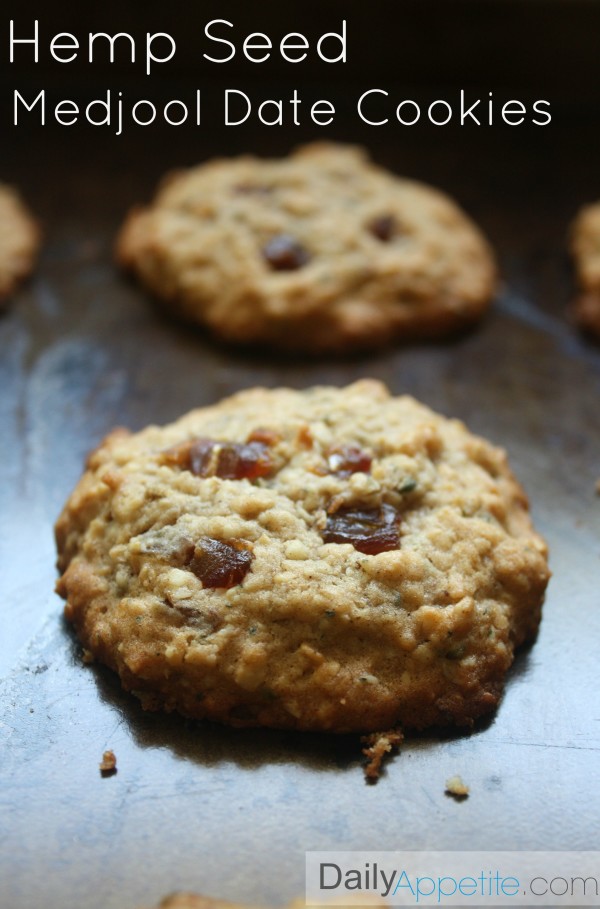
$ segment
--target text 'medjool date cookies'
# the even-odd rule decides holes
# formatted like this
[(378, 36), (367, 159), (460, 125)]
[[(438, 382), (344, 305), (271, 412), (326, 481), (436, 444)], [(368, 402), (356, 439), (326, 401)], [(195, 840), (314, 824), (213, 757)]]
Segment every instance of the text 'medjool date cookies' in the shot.
[(125, 687), (137, 694), (146, 708), (163, 708), (241, 726), (257, 725), (343, 732), (449, 724), (467, 725), (496, 706), (515, 647), (535, 635), (548, 576), (545, 542), (532, 529), (525, 496), (500, 450), (408, 397), (392, 397), (380, 382), (364, 380), (342, 389), (319, 387), (304, 391), (253, 389), (191, 413), (165, 428), (151, 426), (136, 434), (115, 430), (94, 453), (57, 523), (61, 594), (68, 600), (65, 609), (85, 648), (118, 672)]
[(398, 339), (438, 336), (473, 322), (486, 309), (495, 288), (495, 266), (489, 247), (478, 229), (451, 199), (430, 187), (398, 177), (372, 164), (359, 148), (316, 142), (281, 160), (263, 160), (248, 156), (216, 160), (167, 178), (150, 207), (134, 210), (125, 222), (116, 247), (121, 265), (133, 271), (146, 287), (186, 319), (204, 324), (225, 340), (236, 343), (257, 343), (312, 352), (367, 348)]
[(14, 291), (21, 280), (30, 274), (39, 245), (39, 230), (36, 223), (24, 205), (16, 191), (7, 185), (0, 184), (0, 308)]
[(571, 233), (571, 249), (574, 259), (579, 292), (575, 302), (575, 316), (581, 327), (593, 333), (600, 338), (600, 202), (582, 208), (573, 225)]

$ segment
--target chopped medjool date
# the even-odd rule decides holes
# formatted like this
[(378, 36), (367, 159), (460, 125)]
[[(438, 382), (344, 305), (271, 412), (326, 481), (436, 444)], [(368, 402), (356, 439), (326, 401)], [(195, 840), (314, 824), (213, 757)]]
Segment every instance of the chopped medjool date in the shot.
[(366, 452), (357, 446), (349, 445), (341, 445), (341, 446), (329, 449), (326, 454), (329, 471), (341, 477), (347, 477), (354, 473), (359, 472), (369, 473), (371, 467), (372, 457)]
[(312, 434), (308, 425), (304, 424), (300, 427), (297, 436), (297, 440), (300, 445), (305, 448), (310, 449), (313, 445), (313, 438)]
[(294, 238), (286, 234), (279, 234), (266, 243), (262, 250), (264, 258), (273, 269), (282, 271), (295, 270), (305, 265), (309, 260), (309, 255), (305, 248)]
[(325, 543), (350, 543), (359, 551), (369, 555), (373, 555), (386, 551), (398, 549), (400, 545), (399, 536), (399, 517), (395, 509), (385, 503), (381, 508), (371, 509), (346, 508), (340, 509), (333, 514), (328, 516), (326, 526), (322, 535)]
[(209, 537), (203, 537), (196, 545), (193, 556), (189, 563), (189, 569), (199, 578), (205, 588), (230, 588), (241, 584), (249, 570), (254, 557), (246, 542), (240, 541), (223, 542)]
[(253, 479), (265, 476), (272, 472), (273, 466), (267, 446), (260, 442), (255, 441), (244, 444), (230, 443), (220, 445), (217, 457), (216, 475), (225, 479)]
[(388, 242), (392, 237), (396, 231), (396, 220), (393, 215), (383, 215), (373, 219), (368, 226), (372, 234), (378, 239), (383, 242)]
[(215, 442), (205, 437), (192, 440), (187, 440), (163, 451), (161, 456), (164, 463), (190, 471), (198, 475), (203, 476), (210, 462)]
[(255, 442), (260, 442), (268, 446), (275, 445), (280, 439), (279, 435), (272, 430), (262, 427), (258, 427), (251, 432), (247, 440), (248, 443)]
[(217, 476), (224, 479), (253, 479), (266, 476), (273, 470), (273, 464), (266, 444), (255, 440), (244, 444), (237, 443), (219, 442), (205, 438), (200, 438), (168, 450), (163, 456), (167, 462), (188, 470), (199, 477)]
[(178, 467), (189, 470), (190, 468), (190, 450), (194, 442), (187, 440), (165, 450), (160, 453), (160, 458), (161, 462), (170, 466)]
[(192, 442), (189, 452), (189, 464), (186, 468), (194, 474), (200, 476), (205, 476), (209, 475), (213, 452), (215, 447), (215, 442), (206, 438), (201, 438)]

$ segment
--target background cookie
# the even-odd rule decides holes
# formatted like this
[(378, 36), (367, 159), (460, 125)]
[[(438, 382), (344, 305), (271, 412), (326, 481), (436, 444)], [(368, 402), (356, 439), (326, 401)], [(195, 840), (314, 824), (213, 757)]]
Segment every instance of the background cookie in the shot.
[(156, 295), (189, 320), (205, 324), (220, 337), (235, 343), (263, 343), (309, 351), (340, 351), (383, 344), (393, 339), (437, 336), (470, 323), (484, 312), (494, 290), (495, 268), (490, 249), (478, 229), (448, 197), (430, 187), (397, 177), (371, 164), (358, 148), (322, 143), (306, 146), (286, 159), (262, 160), (248, 156), (216, 161), (175, 175), (166, 180), (150, 207), (131, 212), (116, 244), (118, 259)]
[(39, 244), (39, 231), (36, 223), (31, 216), (15, 190), (0, 183), (0, 308), (13, 292), (21, 279), (28, 275), (32, 268)]
[(600, 202), (583, 208), (573, 224), (571, 239), (571, 250), (574, 257), (579, 294), (575, 302), (575, 315), (580, 325), (600, 337)]
[(504, 453), (408, 397), (393, 398), (379, 382), (364, 380), (342, 389), (319, 387), (306, 391), (254, 389), (194, 412), (165, 428), (150, 427), (134, 435), (116, 430), (96, 451), (57, 523), (61, 593), (67, 600), (66, 611), (86, 648), (116, 671), (147, 708), (159, 707), (233, 724), (334, 731), (384, 730), (397, 723), (418, 728), (444, 723), (466, 724), (495, 707), (516, 646), (535, 634), (548, 575), (545, 544), (531, 527), (525, 496), (507, 466)]

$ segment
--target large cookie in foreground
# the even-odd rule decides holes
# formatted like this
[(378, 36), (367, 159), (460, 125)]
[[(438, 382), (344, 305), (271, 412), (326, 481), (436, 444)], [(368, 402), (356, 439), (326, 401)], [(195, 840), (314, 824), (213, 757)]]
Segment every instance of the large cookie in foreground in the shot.
[(39, 244), (39, 229), (15, 190), (8, 186), (0, 183), (0, 308), (15, 290), (20, 281), (30, 273), (36, 256)]
[(600, 338), (600, 202), (583, 208), (576, 218), (571, 230), (571, 251), (574, 258), (579, 294), (575, 301), (575, 316), (581, 327), (593, 333)]
[(151, 206), (131, 212), (117, 242), (117, 258), (153, 293), (186, 319), (203, 324), (229, 343), (257, 343), (312, 352), (353, 350), (416, 337), (436, 337), (470, 324), (485, 311), (495, 288), (495, 266), (490, 249), (479, 230), (451, 199), (428, 186), (397, 177), (373, 165), (359, 148), (316, 142), (279, 161), (245, 157), (215, 161), (174, 175), (164, 183)]
[(152, 426), (134, 435), (115, 430), (96, 451), (57, 523), (61, 594), (67, 599), (66, 614), (87, 649), (118, 672), (124, 686), (138, 696), (146, 708), (163, 708), (241, 726), (257, 725), (340, 732), (382, 730), (398, 724), (419, 729), (436, 723), (467, 725), (496, 706), (515, 647), (535, 635), (548, 576), (545, 542), (532, 530), (525, 495), (508, 468), (505, 453), (408, 397), (393, 398), (379, 382), (366, 379), (345, 388), (250, 390), (189, 414), (164, 429)]

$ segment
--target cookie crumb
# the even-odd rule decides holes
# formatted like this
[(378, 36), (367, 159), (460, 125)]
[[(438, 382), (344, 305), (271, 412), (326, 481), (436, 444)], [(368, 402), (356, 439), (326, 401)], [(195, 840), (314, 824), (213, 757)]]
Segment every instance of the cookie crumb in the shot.
[(112, 750), (107, 750), (103, 752), (103, 757), (101, 762), (99, 765), (100, 772), (102, 777), (108, 777), (117, 773), (117, 761), (116, 756)]
[(445, 790), (445, 794), (454, 798), (455, 800), (460, 801), (467, 799), (470, 793), (470, 789), (463, 781), (459, 775), (455, 775), (446, 781)]
[(362, 752), (368, 760), (364, 767), (365, 780), (373, 783), (377, 781), (381, 773), (383, 762), (387, 756), (396, 751), (404, 740), (404, 736), (400, 728), (396, 727), (386, 732), (377, 732), (361, 737), (361, 743), (365, 745)]
[(84, 664), (90, 664), (94, 662), (94, 656), (92, 652), (86, 648), (83, 648), (81, 655), (81, 659)]

